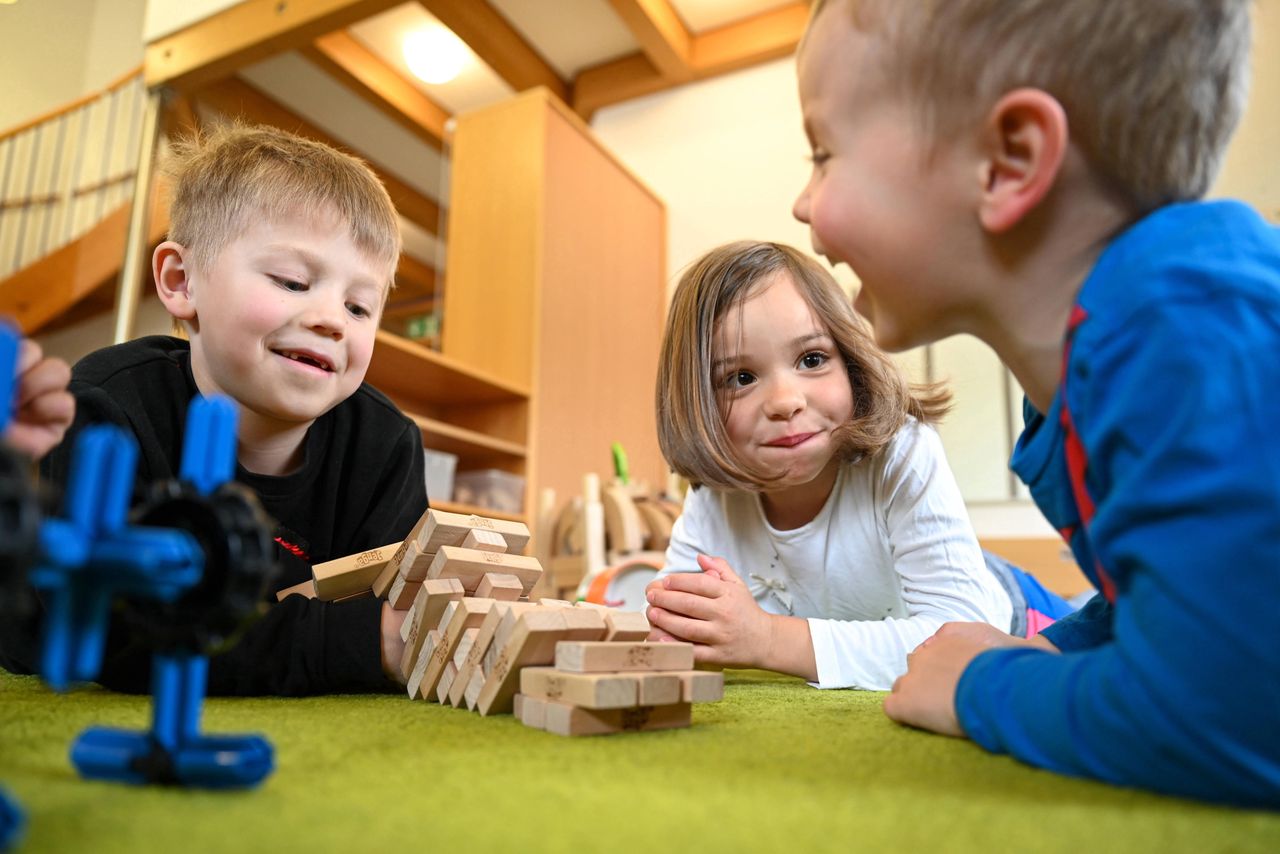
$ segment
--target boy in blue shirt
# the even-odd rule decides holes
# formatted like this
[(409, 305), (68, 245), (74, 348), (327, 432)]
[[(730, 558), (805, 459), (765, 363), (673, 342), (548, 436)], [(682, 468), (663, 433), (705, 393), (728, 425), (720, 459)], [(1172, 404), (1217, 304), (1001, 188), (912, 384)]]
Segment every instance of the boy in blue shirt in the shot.
[(975, 740), (988, 749), (1067, 774), (1243, 805), (1280, 806), (1280, 394), (1280, 236), (1253, 211), (1236, 202), (1202, 202), (1246, 99), (1248, 0), (1072, 0), (961, 0), (903, 3), (892, 0), (819, 0), (799, 54), (799, 88), (815, 169), (794, 211), (810, 227), (816, 251), (852, 267), (863, 283), (855, 305), (872, 321), (879, 344), (896, 351), (959, 333), (973, 334), (991, 346), (1026, 389), (1026, 427), (1010, 463), (1101, 593), (1081, 611), (1024, 642), (982, 624), (948, 624), (916, 650), (884, 707), (899, 722)]

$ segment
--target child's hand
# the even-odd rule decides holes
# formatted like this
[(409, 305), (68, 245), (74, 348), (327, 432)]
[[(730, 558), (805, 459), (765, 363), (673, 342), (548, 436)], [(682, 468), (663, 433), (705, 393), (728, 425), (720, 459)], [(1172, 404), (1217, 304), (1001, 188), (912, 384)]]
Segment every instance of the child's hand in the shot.
[(388, 602), (383, 602), (381, 617), (381, 642), (383, 670), (387, 677), (402, 685), (407, 682), (400, 670), (400, 662), (404, 654), (405, 643), (401, 638), (401, 628), (409, 612), (394, 610)]
[(955, 690), (962, 672), (977, 655), (989, 649), (1008, 646), (1030, 646), (1048, 651), (1056, 650), (1047, 640), (1039, 637), (1028, 639), (1015, 638), (987, 623), (946, 623), (932, 636), (919, 645), (908, 657), (908, 671), (895, 682), (891, 694), (885, 699), (884, 712), (897, 722), (947, 735), (964, 736), (955, 713)]
[[(796, 670), (788, 660), (798, 651), (788, 647), (799, 646), (800, 659), (812, 660), (812, 645), (808, 638), (807, 622), (799, 621), (805, 637), (794, 636), (777, 622), (787, 618), (768, 614), (761, 609), (747, 587), (722, 558), (698, 556), (701, 573), (674, 573), (652, 582), (645, 593), (650, 604), (648, 615), (653, 631), (650, 636), (653, 640), (682, 640), (695, 643), (695, 660), (725, 666), (753, 666), (804, 674), (808, 669)], [(778, 643), (778, 628), (784, 628), (785, 642)]]
[(71, 375), (69, 367), (60, 359), (45, 358), (38, 344), (28, 339), (23, 339), (20, 346), (18, 363), (15, 375), (17, 379), (15, 397), (16, 413), (3, 437), (9, 444), (32, 459), (38, 460), (59, 443), (73, 420), (75, 404), (72, 396), (67, 390)]

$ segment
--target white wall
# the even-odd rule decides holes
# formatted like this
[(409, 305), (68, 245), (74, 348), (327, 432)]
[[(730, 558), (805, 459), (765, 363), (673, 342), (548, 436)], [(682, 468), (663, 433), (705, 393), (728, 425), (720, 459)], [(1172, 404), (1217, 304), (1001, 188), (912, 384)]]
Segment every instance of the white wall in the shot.
[(96, 0), (40, 0), (0, 6), (0, 78), (3, 82), (3, 95), (0, 99), (0, 133), (65, 103), (84, 94), (86, 60)]
[[(769, 239), (809, 249), (808, 230), (790, 217), (791, 204), (808, 177), (807, 146), (802, 131), (793, 60), (786, 59), (601, 110), (593, 119), (593, 129), (606, 144), (668, 203), (670, 285), (685, 265), (716, 244), (743, 238)], [(1021, 429), (1021, 392), (990, 350), (972, 338), (954, 338), (930, 347), (934, 376), (950, 381), (957, 408), (939, 429), (980, 536), (1054, 536), (1019, 485), (1013, 488), (1007, 469), (1010, 435)], [(1232, 145), (1214, 194), (1239, 196), (1280, 219), (1280, 0), (1259, 0), (1255, 22), (1254, 81), (1249, 109)], [(922, 377), (925, 358), (919, 351), (905, 357), (909, 374)], [(836, 275), (847, 286), (854, 282), (844, 267)]]
[(142, 30), (144, 41), (148, 43), (170, 34), (223, 10), (237, 4), (241, 0), (148, 0), (145, 18)]

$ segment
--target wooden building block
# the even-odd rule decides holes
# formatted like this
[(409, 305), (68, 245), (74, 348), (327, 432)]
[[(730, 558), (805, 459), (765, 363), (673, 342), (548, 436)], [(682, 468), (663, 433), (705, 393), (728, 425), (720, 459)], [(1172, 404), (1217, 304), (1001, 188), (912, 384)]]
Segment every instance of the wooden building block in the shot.
[(411, 606), (422, 585), (421, 581), (407, 581), (402, 577), (398, 576), (388, 592), (387, 599), (393, 609), (399, 611), (407, 611)]
[(457, 514), (438, 510), (428, 510), (425, 523), (414, 539), (423, 554), (435, 554), (444, 546), (460, 546), (472, 530), (492, 531), (504, 537), (507, 554), (521, 554), (530, 539), (529, 529), (522, 523), (472, 515)]
[(597, 710), (546, 701), (544, 713), (544, 727), (546, 731), (567, 736), (610, 734), (627, 731), (646, 731), (690, 726), (692, 705), (688, 703), (659, 706), (641, 706), (632, 708)]
[(407, 693), (411, 699), (417, 699), (421, 694), (420, 688), (428, 665), (433, 657), (434, 649), (442, 642), (442, 635), (436, 628), (425, 632), (426, 638), (418, 655), (406, 683)]
[(609, 606), (584, 600), (578, 600), (573, 602), (573, 606), (577, 608), (587, 608), (605, 612), (612, 610)]
[(453, 655), (452, 661), (456, 668), (460, 668), (467, 658), (470, 652), (480, 630), (479, 626), (465, 629)]
[(511, 574), (495, 572), (490, 572), (483, 575), (475, 592), (476, 597), (497, 599), (507, 601), (517, 601), (523, 593), (523, 586), (519, 578)]
[(724, 694), (724, 673), (719, 671), (699, 671), (692, 670), (673, 673), (681, 680), (681, 701), (697, 703), (718, 701), (722, 699)]
[(371, 587), (401, 543), (393, 543), (381, 547), (317, 564), (312, 567), (313, 580), (318, 599), (330, 600), (361, 592)]
[(457, 673), (457, 669), (454, 662), (450, 661), (445, 664), (435, 690), (435, 697), (436, 701), (442, 704), (447, 702), (449, 689), (452, 685)]
[(369, 598), (373, 598), (373, 594), (371, 590), (365, 590), (328, 600), (334, 603), (339, 603), (359, 600)]
[[(524, 667), (520, 674), (520, 693), (526, 696), (593, 709), (612, 709), (632, 707), (638, 705), (638, 680), (632, 675), (611, 673), (605, 674), (567, 673), (551, 667)], [(674, 681), (678, 701), (679, 680)]]
[(276, 594), (277, 601), (283, 601), (287, 596), (295, 594), (303, 596), (307, 598), (317, 598), (313, 580), (309, 579), (301, 583), (279, 590)]
[(536, 606), (524, 603), (514, 603), (495, 600), (494, 604), (483, 620), (465, 661), (459, 665), (461, 685), (456, 681), (450, 693), (450, 702), (457, 707), (464, 697), (465, 692), (470, 689), (470, 682), (474, 673), (480, 673), (482, 682), (488, 671), (484, 666), (486, 654), (492, 646), (494, 638), (503, 619), (513, 612), (512, 622), (521, 613)]
[(503, 553), (507, 552), (507, 546), (505, 538), (497, 532), (483, 529), (471, 529), (460, 544), (462, 548)]
[(453, 656), (466, 630), (479, 627), (493, 604), (493, 600), (487, 599), (464, 598), (450, 604), (453, 608), (447, 627), (443, 630), (441, 643), (436, 646), (426, 669), (419, 693), (429, 700), (435, 696), (435, 690), (446, 664), (452, 664)]
[(418, 658), (429, 631), (437, 629), (441, 618), (448, 604), (463, 598), (464, 592), (460, 582), (455, 579), (442, 579), (423, 582), (416, 596), (412, 610), (413, 618), (410, 632), (406, 640), (406, 648), (401, 660), (401, 672), (407, 679)]
[(637, 704), (643, 706), (659, 706), (691, 701), (683, 696), (683, 683), (677, 673), (655, 672), (638, 672), (631, 674), (637, 679), (638, 685)]
[(524, 595), (533, 588), (542, 573), (541, 566), (535, 557), (478, 551), (451, 546), (441, 546), (427, 572), (426, 578), (455, 577), (462, 581), (464, 588), (470, 593), (475, 593), (485, 573), (496, 572), (510, 574), (519, 578)]
[(644, 612), (609, 609), (605, 615), (605, 620), (608, 630), (604, 640), (614, 642), (641, 642), (647, 640), (651, 627)]
[(538, 729), (544, 729), (546, 704), (545, 700), (535, 698), (525, 697), (522, 701), (518, 712), (516, 713), (524, 725)]
[(475, 710), (481, 692), (487, 677), (481, 668), (475, 667), (471, 672), (466, 685), (461, 702), (453, 704), (460, 707), (463, 702), (469, 710)]
[(558, 645), (555, 658), (555, 666), (561, 670), (576, 672), (647, 671), (677, 671), (692, 670), (694, 662), (693, 645), (689, 643), (675, 642), (652, 642), (630, 643), (608, 642), (566, 642)]
[(457, 607), (457, 602), (461, 600), (446, 602), (445, 608), (441, 614), (437, 628), (443, 633), (452, 619)]
[(505, 713), (511, 710), (512, 698), (517, 691), (520, 671), (523, 667), (550, 664), (555, 657), (554, 644), (567, 630), (563, 610), (536, 608), (520, 614), (505, 645), (499, 650), (490, 673), (477, 700), (477, 708), (482, 715)]
[(424, 528), (430, 522), (432, 510), (428, 509), (417, 521), (407, 537), (398, 547), (372, 584), (373, 595), (384, 599), (395, 578), (400, 572), (401, 566), (411, 547), (416, 546)]
[(538, 600), (538, 604), (544, 607), (553, 608), (563, 608), (568, 609), (574, 607), (574, 603), (566, 600), (544, 597)]
[(398, 577), (413, 581), (421, 581), (427, 579), (427, 570), (434, 556), (423, 554), (415, 543), (411, 543), (400, 564), (398, 571)]

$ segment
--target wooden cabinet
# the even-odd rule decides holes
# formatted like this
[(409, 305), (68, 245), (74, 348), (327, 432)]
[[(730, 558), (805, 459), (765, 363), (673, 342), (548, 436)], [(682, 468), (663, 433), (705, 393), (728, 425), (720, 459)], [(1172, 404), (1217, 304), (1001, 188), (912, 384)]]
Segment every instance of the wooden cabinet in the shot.
[(610, 473), (612, 442), (621, 442), (628, 453), (633, 476), (660, 485), (667, 471), (657, 448), (653, 395), (665, 306), (665, 208), (661, 201), (600, 145), (583, 122), (546, 90), (534, 89), (495, 106), (458, 116), (453, 145), (441, 354), (382, 332), (368, 377), (419, 422), (426, 446), (459, 454), (458, 470), (498, 468), (525, 476), (524, 520), (532, 523), (540, 489), (552, 487), (561, 502), (578, 492), (584, 472)]

